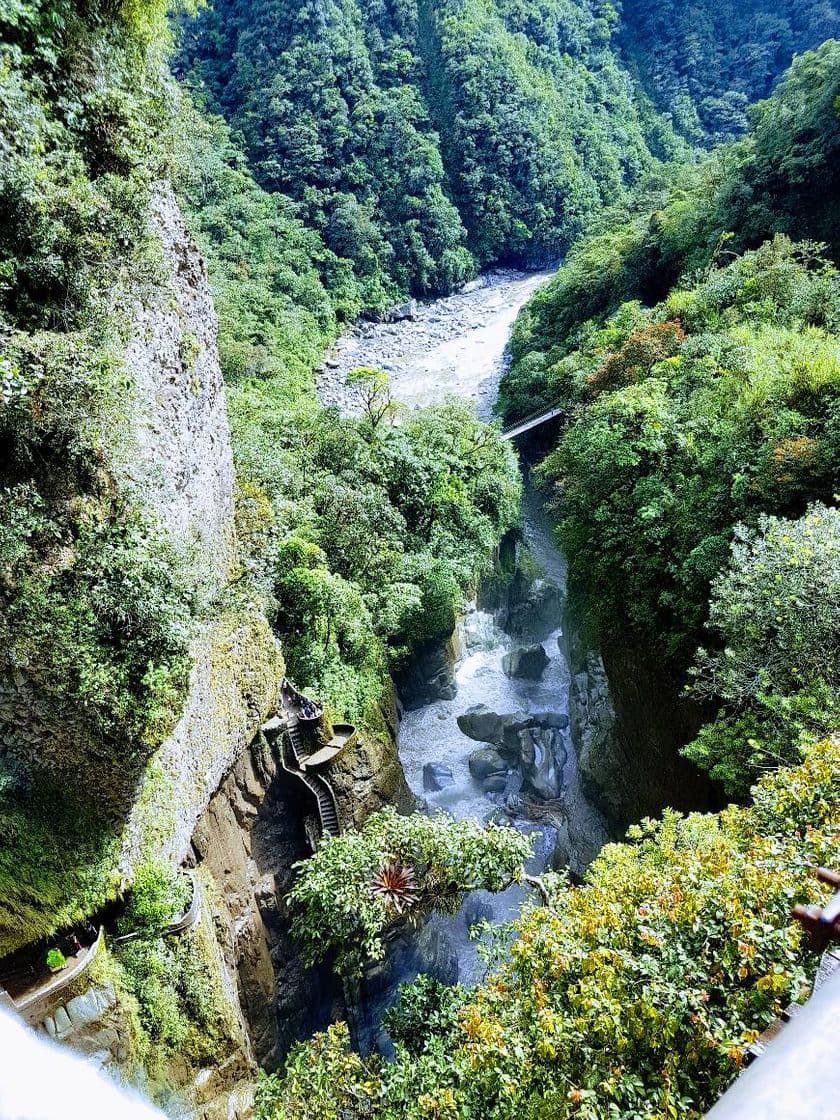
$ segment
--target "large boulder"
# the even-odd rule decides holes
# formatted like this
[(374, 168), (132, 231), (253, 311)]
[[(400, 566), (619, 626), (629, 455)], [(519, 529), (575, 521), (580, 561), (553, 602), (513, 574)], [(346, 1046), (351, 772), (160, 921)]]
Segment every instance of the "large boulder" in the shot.
[(476, 705), (457, 717), (457, 722), (461, 731), (470, 738), (480, 742), (493, 743), (497, 744), (502, 742), (505, 728), (510, 720), (515, 717), (494, 712), (484, 705)]
[(542, 727), (563, 730), (569, 727), (569, 716), (565, 713), (553, 711), (532, 712), (532, 719), (535, 725)]
[[(527, 783), (536, 795), (545, 800), (553, 800), (560, 796), (563, 786), (563, 770), (567, 755), (566, 749), (558, 732), (548, 729), (536, 729), (532, 732), (523, 732), (521, 769)], [(530, 743), (526, 745), (524, 741), (526, 736), (530, 738)]]
[(492, 774), (483, 780), (481, 784), (482, 790), (486, 793), (503, 793), (507, 786), (508, 778), (508, 774)]
[(468, 764), (472, 777), (480, 782), (492, 776), (503, 775), (507, 769), (505, 761), (500, 753), (492, 747), (485, 747), (477, 750), (469, 756)]
[(385, 312), (383, 316), (384, 321), (393, 323), (405, 321), (412, 321), (416, 319), (417, 315), (417, 300), (413, 298), (403, 303), (392, 307)]
[(454, 784), (455, 780), (452, 768), (440, 762), (430, 762), (423, 765), (423, 787), (425, 791), (439, 791)]
[(519, 647), (505, 654), (502, 663), (504, 671), (508, 677), (534, 680), (540, 679), (549, 663), (549, 658), (542, 644), (538, 643), (530, 646)]

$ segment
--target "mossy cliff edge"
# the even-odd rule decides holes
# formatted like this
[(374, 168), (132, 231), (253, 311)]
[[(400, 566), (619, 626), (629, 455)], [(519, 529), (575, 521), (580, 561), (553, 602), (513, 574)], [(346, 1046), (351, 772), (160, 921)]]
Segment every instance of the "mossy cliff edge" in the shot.
[[(120, 400), (111, 424), (103, 423), (93, 455), (100, 477), (84, 492), (76, 479), (43, 478), (44, 496), (69, 517), (60, 555), (34, 557), (36, 529), (28, 536), (30, 568), (22, 578), (39, 578), (44, 597), (92, 594), (84, 612), (115, 631), (114, 644), (134, 642), (136, 552), (157, 545), (156, 564), (171, 564), (183, 602), (172, 644), (178, 647), (163, 699), (168, 710), (140, 732), (113, 710), (93, 728), (87, 711), (96, 700), (80, 697), (77, 709), (69, 702), (74, 673), (84, 672), (86, 631), (76, 628), (76, 664), (65, 666), (72, 679), (42, 678), (46, 667), (35, 658), (7, 666), (3, 685), (4, 761), (6, 793), (2, 947), (8, 950), (90, 912), (126, 885), (139, 859), (183, 859), (194, 825), (230, 765), (247, 746), (274, 703), (283, 665), (278, 645), (258, 609), (230, 590), (236, 574), (232, 454), (216, 342), (216, 320), (204, 263), (188, 235), (171, 190), (159, 183), (150, 198), (149, 245), (155, 250), (158, 284), (133, 292), (126, 301), (127, 342), (113, 355), (121, 370)], [(136, 551), (123, 550), (124, 572), (117, 573), (102, 539), (95, 543), (103, 569), (123, 578), (113, 589), (114, 603), (102, 604), (94, 578), (80, 590), (80, 539), (94, 516), (126, 542), (119, 510), (130, 502), (139, 531)], [(8, 662), (22, 649), (13, 614), (6, 621)], [(149, 656), (141, 684), (150, 692), (163, 668)], [(67, 577), (59, 588), (53, 575), (59, 565)], [(41, 407), (36, 396), (28, 403), (33, 412)]]

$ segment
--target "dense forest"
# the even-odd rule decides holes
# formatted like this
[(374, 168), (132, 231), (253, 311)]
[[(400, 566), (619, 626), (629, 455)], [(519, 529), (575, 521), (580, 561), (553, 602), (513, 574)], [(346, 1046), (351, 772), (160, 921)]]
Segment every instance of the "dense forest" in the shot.
[[(836, 29), (838, 13), (827, 4), (741, 5), (635, 3), (622, 8), (602, 0), (544, 0), (526, 5), (491, 1), (360, 4), (353, 0), (298, 4), (296, 0), (218, 1), (185, 27), (178, 67), (211, 108), (224, 114), (241, 139), (254, 175), (263, 187), (293, 200), (302, 219), (340, 259), (351, 262), (358, 307), (374, 311), (408, 291), (421, 295), (445, 292), (489, 262), (542, 263), (558, 258), (601, 207), (621, 201), (664, 160), (688, 155), (688, 146), (733, 136), (746, 129), (746, 104), (767, 93), (796, 50), (816, 45)], [(328, 288), (335, 283), (329, 271), (321, 270)]]
[(634, 78), (644, 87), (658, 109), (669, 116), (675, 129), (694, 144), (709, 145), (733, 139), (747, 130), (750, 104), (767, 96), (794, 55), (840, 33), (840, 12), (833, 3), (784, 1), (770, 5), (759, 1), (707, 3), (690, 0), (662, 3), (645, 0), (624, 0), (619, 40), (622, 53)]

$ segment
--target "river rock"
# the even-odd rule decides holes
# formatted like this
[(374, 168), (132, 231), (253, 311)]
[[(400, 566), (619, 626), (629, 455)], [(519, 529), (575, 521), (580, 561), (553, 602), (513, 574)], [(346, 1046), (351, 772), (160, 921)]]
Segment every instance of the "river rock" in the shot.
[(453, 784), (455, 779), (451, 768), (443, 763), (431, 762), (423, 765), (423, 787), (425, 791), (439, 791)]
[(504, 774), (507, 768), (505, 761), (500, 753), (492, 747), (483, 747), (472, 753), (469, 757), (468, 764), (472, 777), (480, 781), (495, 775)]
[(457, 723), (461, 731), (468, 737), (477, 741), (496, 744), (501, 743), (507, 721), (512, 717), (494, 712), (482, 704), (470, 708), (465, 712), (457, 717)]
[(536, 712), (532, 714), (533, 722), (541, 727), (561, 730), (565, 730), (569, 725), (569, 716), (565, 713), (550, 711)]
[(385, 322), (395, 323), (407, 321), (414, 321), (417, 317), (417, 299), (410, 299), (404, 303), (394, 306), (384, 313), (383, 317)]
[(549, 659), (543, 646), (538, 643), (530, 646), (520, 647), (509, 652), (504, 655), (502, 665), (504, 671), (508, 677), (532, 680), (539, 680), (549, 663)]
[(539, 797), (548, 800), (554, 800), (560, 796), (563, 786), (563, 770), (567, 755), (566, 750), (558, 733), (550, 730), (542, 730), (532, 735), (529, 756), (526, 761), (523, 749), (522, 772), (529, 786)]
[(488, 793), (503, 793), (507, 786), (507, 774), (493, 774), (483, 780), (481, 784), (483, 792)]

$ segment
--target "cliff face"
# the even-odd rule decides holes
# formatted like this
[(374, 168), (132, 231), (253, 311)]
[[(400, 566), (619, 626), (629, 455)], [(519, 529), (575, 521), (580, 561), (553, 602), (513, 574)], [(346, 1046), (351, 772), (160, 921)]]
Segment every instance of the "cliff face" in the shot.
[(709, 808), (711, 793), (709, 781), (678, 752), (694, 736), (702, 723), (702, 715), (695, 704), (681, 697), (680, 683), (667, 674), (655, 656), (631, 641), (613, 642), (596, 651), (581, 636), (585, 631), (584, 612), (580, 604), (567, 605), (564, 627), (566, 650), (572, 673), (570, 700), (571, 727), (578, 753), (580, 776), (586, 793), (605, 814), (618, 832), (646, 816), (658, 816), (665, 806), (685, 811)]
[(205, 264), (191, 238), (170, 184), (158, 183), (151, 200), (150, 227), (159, 242), (165, 283), (134, 302), (132, 336), (125, 352), (125, 364), (136, 388), (135, 447), (125, 470), (134, 478), (176, 539), (194, 543), (208, 593), (217, 593), (226, 583), (234, 558), (234, 468), (223, 385), (217, 347), (217, 320)]
[[(268, 1069), (277, 1067), (293, 1043), (346, 1013), (341, 989), (329, 967), (306, 969), (297, 944), (291, 935), (284, 898), (294, 879), (293, 864), (310, 854), (309, 838), (318, 833), (314, 803), (306, 788), (281, 768), (276, 748), (260, 733), (226, 775), (193, 832), (191, 860), (212, 885), (215, 924), (229, 969), (237, 976), (239, 1000), (257, 1062)], [(344, 827), (360, 826), (366, 816), (389, 803), (408, 808), (412, 803), (392, 740), (387, 743), (368, 739), (347, 751), (330, 769), (329, 775)]]
[(149, 224), (159, 241), (166, 283), (135, 303), (132, 336), (125, 353), (125, 365), (136, 387), (135, 444), (127, 470), (168, 527), (174, 539), (190, 548), (198, 573), (205, 608), (191, 647), (192, 667), (188, 691), (179, 723), (150, 760), (142, 790), (131, 813), (122, 847), (121, 870), (128, 877), (138, 857), (180, 862), (186, 854), (194, 827), (225, 774), (244, 752), (276, 701), (284, 669), (281, 653), (264, 617), (251, 605), (240, 602), (227, 590), (236, 564), (234, 524), (234, 471), (224, 391), (217, 349), (217, 321), (205, 264), (192, 240), (170, 186), (159, 183), (153, 198)]
[[(258, 605), (242, 590), (234, 522), (234, 467), (216, 339), (217, 323), (205, 266), (168, 185), (156, 185), (149, 216), (155, 284), (139, 274), (135, 294), (123, 303), (128, 320), (120, 366), (124, 391), (118, 424), (102, 441), (100, 461), (116, 504), (124, 493), (164, 524), (177, 556), (187, 553), (198, 600), (194, 609), (188, 684), (176, 725), (157, 746), (129, 738), (100, 762), (90, 750), (84, 759), (68, 738), (69, 771), (79, 770), (79, 801), (93, 806), (91, 835), (107, 837), (107, 851), (72, 851), (83, 876), (98, 876), (97, 894), (75, 896), (63, 911), (47, 892), (37, 899), (42, 926), (52, 928), (91, 913), (131, 883), (141, 864), (192, 864), (202, 889), (202, 916), (194, 928), (166, 939), (149, 936), (119, 947), (111, 934), (78, 981), (46, 998), (31, 1017), (33, 1025), (142, 1087), (176, 1114), (210, 1118), (247, 1115), (257, 1065), (279, 1064), (292, 1043), (345, 1011), (330, 970), (307, 971), (290, 933), (284, 902), (296, 861), (306, 856), (317, 830), (315, 808), (305, 787), (283, 771), (260, 728), (276, 707), (285, 666), (280, 647)], [(386, 803), (413, 806), (396, 752), (396, 701), (391, 701), (378, 729), (345, 753), (330, 772), (343, 823), (349, 828)], [(200, 1022), (177, 983), (195, 965), (215, 1009), (211, 1042), (195, 1053), (161, 1037), (155, 967), (176, 960), (178, 973), (166, 979), (170, 1011), (193, 1037)], [(58, 881), (63, 903), (77, 886), (61, 867)], [(11, 947), (39, 936), (19, 931), (10, 933)], [(100, 811), (97, 790), (113, 792), (113, 804)], [(14, 932), (12, 908), (0, 924)]]

